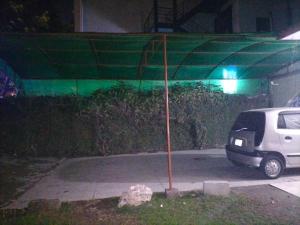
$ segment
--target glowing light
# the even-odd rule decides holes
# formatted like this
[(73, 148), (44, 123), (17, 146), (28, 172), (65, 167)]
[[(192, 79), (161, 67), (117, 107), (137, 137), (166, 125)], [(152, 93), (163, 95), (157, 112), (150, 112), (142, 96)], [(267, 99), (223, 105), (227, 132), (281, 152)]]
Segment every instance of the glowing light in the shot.
[(223, 79), (237, 79), (237, 71), (236, 67), (232, 66), (230, 66), (226, 68), (223, 68)]
[(236, 67), (232, 66), (228, 67), (223, 69), (223, 77), (222, 84), (223, 92), (229, 94), (235, 94), (237, 91), (237, 71)]
[(298, 31), (294, 33), (283, 38), (281, 39), (284, 40), (300, 40), (300, 31)]
[(237, 91), (237, 80), (223, 80), (222, 82), (223, 92), (227, 94), (235, 94)]

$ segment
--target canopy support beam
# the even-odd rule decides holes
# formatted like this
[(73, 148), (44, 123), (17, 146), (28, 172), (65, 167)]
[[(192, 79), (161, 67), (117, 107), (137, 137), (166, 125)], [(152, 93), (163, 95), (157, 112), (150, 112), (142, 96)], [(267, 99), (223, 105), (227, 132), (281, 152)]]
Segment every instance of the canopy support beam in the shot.
[(209, 79), (215, 70), (229, 59), (234, 56), (239, 54), (244, 51), (246, 51), (263, 43), (265, 42), (258, 42), (253, 44), (252, 44), (240, 49), (240, 50), (237, 51), (231, 54), (230, 54), (222, 60), (211, 69), (206, 77), (206, 79)]
[(204, 42), (199, 45), (198, 45), (193, 49), (183, 58), (179, 64), (180, 65), (177, 65), (176, 69), (172, 76), (172, 79), (175, 79), (176, 76), (178, 71), (194, 52), (207, 44), (208, 44), (212, 41), (217, 40), (215, 39), (210, 39)]
[(58, 63), (57, 63), (53, 60), (51, 58), (48, 54), (46, 50), (40, 47), (37, 47), (42, 54), (48, 61), (52, 66), (52, 67), (56, 72), (58, 76), (62, 75), (61, 70)]
[[(254, 63), (248, 66), (244, 73), (244, 75), (239, 77), (239, 79), (245, 77), (245, 75), (251, 71), (251, 69), (255, 68), (256, 67), (260, 64), (261, 64), (267, 60), (273, 58), (271, 57), (275, 57), (283, 53), (291, 51), (300, 47), (300, 45), (296, 44), (298, 45), (296, 45), (292, 47), (286, 48), (282, 50), (275, 52), (274, 52), (262, 59), (257, 61)], [(288, 62), (287, 66), (289, 64)], [(294, 63), (293, 61), (292, 63)]]
[(97, 70), (99, 77), (101, 73), (100, 65), (100, 62), (97, 51), (96, 52), (96, 47), (94, 41), (92, 40), (88, 40), (90, 47), (94, 56), (96, 60), (97, 66)]

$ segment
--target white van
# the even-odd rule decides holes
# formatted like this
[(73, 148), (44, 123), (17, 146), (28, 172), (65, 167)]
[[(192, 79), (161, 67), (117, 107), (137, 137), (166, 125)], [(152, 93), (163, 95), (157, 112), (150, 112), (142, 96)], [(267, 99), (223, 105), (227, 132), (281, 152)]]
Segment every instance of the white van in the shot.
[(267, 178), (273, 179), (277, 178), (281, 175), (285, 168), (293, 168), (300, 167), (300, 108), (266, 108), (247, 111), (240, 113), (231, 130), (226, 148), (227, 158), (235, 165), (245, 165), (253, 167), (260, 168)]

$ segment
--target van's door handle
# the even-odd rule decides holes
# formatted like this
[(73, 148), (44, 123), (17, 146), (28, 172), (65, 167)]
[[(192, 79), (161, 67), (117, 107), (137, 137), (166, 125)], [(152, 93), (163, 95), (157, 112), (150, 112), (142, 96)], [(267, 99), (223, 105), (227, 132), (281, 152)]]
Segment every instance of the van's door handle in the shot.
[(287, 137), (286, 135), (285, 140), (292, 140), (292, 137), (288, 136)]

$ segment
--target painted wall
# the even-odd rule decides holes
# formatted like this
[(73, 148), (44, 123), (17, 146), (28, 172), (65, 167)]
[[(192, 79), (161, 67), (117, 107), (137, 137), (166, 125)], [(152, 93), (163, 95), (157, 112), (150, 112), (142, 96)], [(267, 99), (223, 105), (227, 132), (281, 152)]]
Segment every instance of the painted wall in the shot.
[(273, 106), (276, 107), (281, 107), (286, 106), (287, 102), (296, 95), (300, 93), (300, 70), (299, 72), (292, 75), (287, 75), (287, 77), (273, 80), (274, 84), (275, 85), (270, 85), (272, 86), (273, 100)]
[(114, 33), (123, 32), (141, 32), (144, 19), (152, 7), (152, 1), (142, 0), (128, 0), (124, 1), (116, 0), (82, 0), (83, 31), (86, 32), (110, 32)]
[(240, 31), (243, 32), (256, 32), (256, 18), (259, 17), (270, 17), (271, 7), (270, 1), (268, 0), (242, 0), (239, 2), (240, 12), (240, 19), (239, 17), (240, 23)]
[[(75, 3), (81, 1), (82, 5), (82, 31), (87, 32), (143, 32), (143, 24), (153, 5), (153, 0), (108, 0), (110, 1), (100, 0), (75, 0)], [(287, 5), (285, 0), (229, 0), (227, 5), (233, 5), (233, 27), (235, 32), (256, 32), (256, 17), (264, 17), (273, 18), (273, 30), (276, 32), (280, 32), (287, 29), (288, 23)], [(191, 32), (214, 32), (214, 23), (215, 15), (199, 14), (182, 26), (187, 30)], [(294, 24), (300, 23), (300, 0), (290, 0), (292, 19)], [(160, 6), (172, 6), (172, 0), (159, 0)], [(76, 24), (79, 21), (75, 17)], [(79, 11), (76, 7), (75, 12)], [(178, 0), (178, 4), (182, 1)]]
[[(263, 17), (272, 18), (273, 30), (274, 32), (279, 33), (288, 28), (288, 15), (287, 4), (285, 0), (239, 0), (238, 3), (239, 12), (240, 18), (239, 16), (240, 32), (256, 32), (256, 17)], [(290, 0), (291, 8), (291, 12), (293, 24), (300, 23), (300, 0)], [(233, 4), (237, 5), (237, 1)], [(235, 21), (232, 22), (235, 23)]]
[[(153, 6), (153, 0), (128, 0), (124, 1), (120, 0), (112, 0), (108, 1), (102, 0), (75, 0), (75, 6), (77, 6), (79, 1), (81, 1), (82, 7), (81, 13), (82, 19), (82, 32), (109, 32), (113, 33), (134, 32), (143, 32), (143, 25), (145, 20)], [(214, 23), (215, 15), (211, 14), (197, 14), (189, 21), (182, 26), (185, 29), (190, 32), (214, 32)], [(159, 6), (166, 7), (172, 7), (172, 0), (159, 0)], [(190, 5), (191, 7), (197, 4), (198, 0), (193, 0)], [(76, 7), (77, 17), (80, 17), (80, 10)], [(75, 18), (76, 24), (80, 22), (79, 18)], [(181, 1), (178, 0), (178, 6)]]
[(214, 33), (215, 31), (214, 23), (216, 16), (215, 14), (212, 14), (198, 13), (184, 24), (182, 25), (182, 29), (183, 28), (189, 32), (197, 32), (210, 33)]
[(273, 102), (273, 106), (276, 107), (281, 107), (286, 105), (288, 101), (296, 95), (300, 93), (300, 62), (298, 62), (276, 73), (275, 75), (279, 76), (279, 77), (272, 80), (271, 90)]

